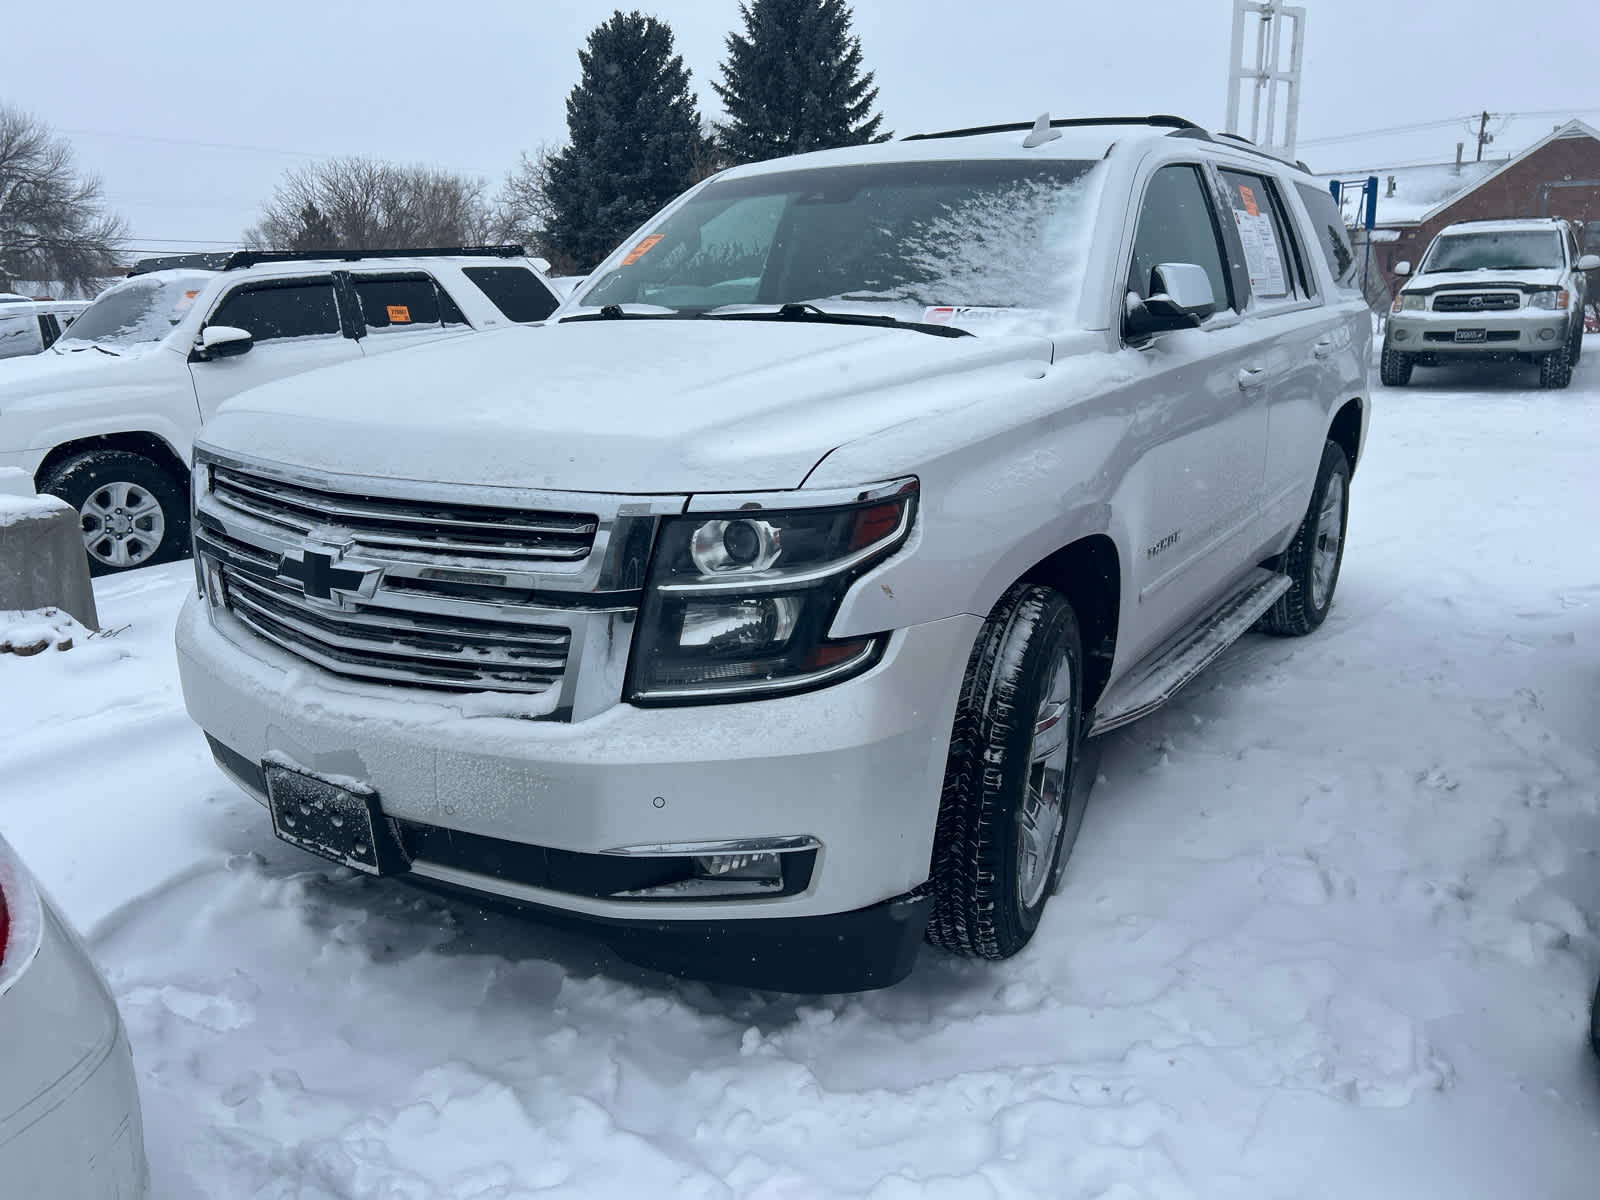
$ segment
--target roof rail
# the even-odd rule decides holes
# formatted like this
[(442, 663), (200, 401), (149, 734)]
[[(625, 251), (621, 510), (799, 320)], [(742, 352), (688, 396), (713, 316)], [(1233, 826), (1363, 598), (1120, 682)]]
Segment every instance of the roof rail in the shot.
[(335, 249), (300, 251), (266, 250), (245, 250), (178, 255), (141, 259), (127, 273), (131, 276), (162, 270), (181, 268), (228, 271), (273, 263), (323, 261), (341, 261), (348, 262), (377, 259), (440, 257), (483, 257), (506, 258), (525, 256), (524, 247), (519, 244), (437, 247), (406, 249)]
[(1258, 145), (1250, 139), (1238, 133), (1226, 132), (1218, 132), (1212, 140), (1225, 139), (1237, 148), (1266, 157), (1275, 161), (1292, 165), (1309, 174), (1311, 169), (1302, 160), (1291, 160), (1284, 156), (1276, 154)]
[[(1103, 126), (1148, 126), (1184, 130), (1197, 130), (1201, 134), (1206, 133), (1202, 127), (1184, 118), (1166, 114), (1155, 114), (1144, 116), (1127, 116), (1068, 118), (1055, 118), (1050, 121), (1051, 128), (1069, 128)], [(1028, 132), (1034, 128), (1036, 122), (1026, 121), (906, 135), (901, 141), (929, 140), (1012, 132)]]

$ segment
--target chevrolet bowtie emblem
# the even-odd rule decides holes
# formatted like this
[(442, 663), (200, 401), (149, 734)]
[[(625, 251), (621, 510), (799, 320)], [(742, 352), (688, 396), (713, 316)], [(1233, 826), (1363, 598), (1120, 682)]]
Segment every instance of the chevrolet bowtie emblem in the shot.
[(381, 571), (378, 567), (342, 561), (336, 550), (330, 553), (308, 548), (297, 558), (286, 555), (281, 557), (277, 567), (277, 577), (297, 581), (308, 599), (334, 603), (341, 596), (371, 596)]

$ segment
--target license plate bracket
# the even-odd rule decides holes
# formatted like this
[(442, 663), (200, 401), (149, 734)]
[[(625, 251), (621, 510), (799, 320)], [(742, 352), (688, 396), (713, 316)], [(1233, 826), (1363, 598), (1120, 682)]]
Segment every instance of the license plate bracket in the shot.
[(1454, 340), (1458, 343), (1474, 343), (1485, 342), (1487, 335), (1487, 330), (1483, 328), (1459, 328), (1455, 331)]
[(345, 778), (321, 776), (296, 766), (270, 761), (262, 763), (273, 829), (277, 837), (297, 847), (371, 875), (397, 874), (409, 870), (410, 863), (393, 820), (383, 815), (375, 788)]

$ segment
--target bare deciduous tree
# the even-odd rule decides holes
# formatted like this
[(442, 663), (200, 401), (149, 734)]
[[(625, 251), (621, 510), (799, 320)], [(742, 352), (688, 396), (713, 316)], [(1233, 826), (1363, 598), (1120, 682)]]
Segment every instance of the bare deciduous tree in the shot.
[(0, 291), (13, 279), (59, 282), (72, 289), (89, 288), (116, 272), (115, 256), (127, 233), (122, 220), (105, 212), (99, 178), (78, 173), (68, 141), (54, 135), (42, 120), (0, 104)]
[[(484, 196), (485, 182), (432, 168), (402, 165), (347, 156), (288, 171), (264, 209), (258, 224), (244, 233), (246, 242), (256, 247), (307, 249), (404, 249), (482, 243), (489, 235), (493, 219)], [(330, 244), (310, 244), (332, 238)]]
[[(549, 162), (554, 152), (548, 145), (542, 145), (531, 155), (524, 151), (517, 167), (507, 175), (496, 204), (492, 234), (497, 241), (521, 243), (532, 253), (538, 253), (554, 261), (561, 257), (550, 244), (548, 234), (552, 210), (548, 197)], [(558, 263), (558, 269), (564, 269), (571, 264)]]

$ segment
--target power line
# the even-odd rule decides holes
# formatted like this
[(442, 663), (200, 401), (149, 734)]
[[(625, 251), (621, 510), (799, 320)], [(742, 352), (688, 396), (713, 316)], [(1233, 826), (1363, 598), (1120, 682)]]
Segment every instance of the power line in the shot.
[[(1448, 127), (1478, 120), (1480, 113), (1472, 113), (1433, 121), (1421, 122), (1310, 139), (1300, 139), (1298, 145), (1326, 145), (1400, 133), (1417, 132)], [(1584, 115), (1600, 113), (1600, 107), (1541, 111), (1492, 113), (1491, 116), (1508, 120), (1519, 119), (1544, 119)]]

